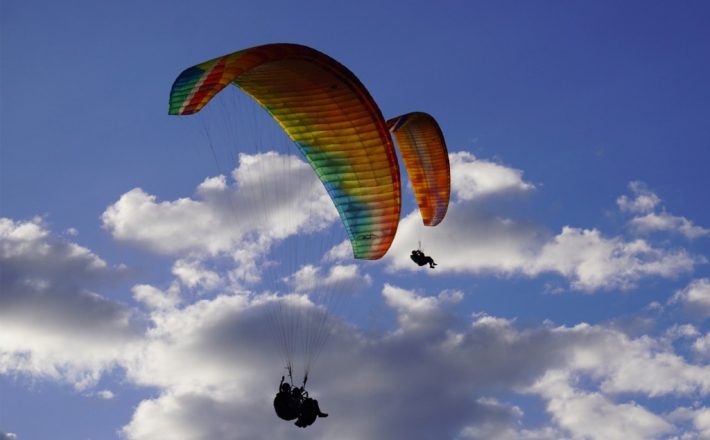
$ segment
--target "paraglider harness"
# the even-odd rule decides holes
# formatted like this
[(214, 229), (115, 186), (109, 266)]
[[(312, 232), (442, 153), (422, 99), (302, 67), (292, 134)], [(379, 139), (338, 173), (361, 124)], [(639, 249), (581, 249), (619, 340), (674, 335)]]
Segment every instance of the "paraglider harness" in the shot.
[(293, 386), (292, 369), (290, 363), (286, 368), (288, 372), (289, 382), (285, 382), (285, 377), (281, 376), (281, 381), (279, 385), (279, 391), (274, 399), (274, 407), (278, 417), (288, 421), (296, 419), (295, 425), (302, 428), (309, 426), (313, 423), (317, 417), (326, 417), (329, 415), (321, 412), (317, 400), (310, 398), (308, 392), (304, 389), (308, 379), (308, 374), (306, 373), (301, 387), (297, 387)]

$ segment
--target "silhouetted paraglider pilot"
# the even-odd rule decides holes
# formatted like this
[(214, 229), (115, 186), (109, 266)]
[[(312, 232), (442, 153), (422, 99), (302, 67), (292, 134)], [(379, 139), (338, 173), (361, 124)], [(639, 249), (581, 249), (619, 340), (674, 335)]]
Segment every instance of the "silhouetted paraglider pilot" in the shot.
[(429, 264), (429, 268), (433, 268), (437, 265), (431, 257), (427, 256), (420, 250), (413, 250), (410, 257), (414, 262), (420, 266), (425, 266), (423, 265)]
[(304, 389), (305, 381), (303, 386), (299, 387), (293, 387), (288, 383), (284, 383), (284, 378), (282, 375), (279, 391), (276, 395), (274, 401), (274, 407), (278, 417), (287, 420), (297, 419), (295, 425), (302, 428), (309, 426), (314, 423), (317, 417), (326, 417), (329, 415), (320, 411), (318, 401), (309, 397), (308, 392)]
[(276, 395), (274, 401), (274, 407), (276, 412), (279, 417), (285, 420), (292, 420), (298, 417), (302, 399), (302, 394), (299, 388), (292, 388), (289, 383), (284, 383), (284, 378), (282, 375), (279, 391)]
[(321, 412), (318, 401), (309, 397), (307, 392), (304, 392), (304, 399), (301, 405), (299, 415), (295, 425), (304, 428), (314, 423), (317, 417), (328, 417), (328, 414)]

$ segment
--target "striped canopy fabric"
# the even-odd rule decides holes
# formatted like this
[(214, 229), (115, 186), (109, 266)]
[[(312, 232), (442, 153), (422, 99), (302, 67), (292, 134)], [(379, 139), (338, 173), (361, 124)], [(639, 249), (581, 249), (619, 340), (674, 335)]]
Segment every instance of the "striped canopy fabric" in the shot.
[(379, 259), (387, 252), (394, 238), (400, 217), (401, 187), (398, 163), (388, 128), (377, 105), (363, 85), (347, 68), (328, 56), (309, 47), (292, 44), (270, 44), (243, 50), (204, 62), (183, 71), (174, 82), (170, 95), (169, 114), (188, 115), (198, 112), (221, 90), (229, 84), (237, 86), (261, 105), (280, 125), (301, 151), (326, 188), (338, 211), (351, 241), (355, 259)]
[(447, 149), (441, 129), (435, 119), (427, 113), (419, 112), (412, 112), (387, 121), (390, 130), (394, 135), (410, 179), (424, 224), (428, 226), (435, 226), (443, 220), (447, 211), (450, 197), (450, 167)]

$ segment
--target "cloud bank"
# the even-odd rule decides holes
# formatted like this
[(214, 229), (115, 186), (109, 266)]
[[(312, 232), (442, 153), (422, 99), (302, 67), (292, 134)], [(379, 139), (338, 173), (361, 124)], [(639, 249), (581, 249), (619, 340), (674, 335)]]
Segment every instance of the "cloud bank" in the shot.
[[(195, 197), (163, 202), (139, 188), (126, 193), (104, 211), (101, 222), (114, 238), (173, 258), (171, 282), (158, 286), (138, 282), (130, 290), (134, 306), (111, 300), (101, 290), (122, 273), (85, 247), (51, 234), (41, 219), (26, 221), (0, 220), (1, 279), (0, 318), (4, 332), (0, 334), (0, 373), (66, 381), (97, 399), (115, 399), (114, 391), (97, 387), (102, 374), (120, 367), (127, 383), (157, 390), (153, 397), (140, 401), (120, 433), (126, 439), (180, 438), (267, 439), (302, 437), (316, 438), (589, 439), (701, 438), (710, 431), (707, 397), (710, 393), (709, 336), (704, 329), (678, 323), (659, 336), (631, 336), (612, 324), (518, 325), (515, 320), (474, 311), (463, 317), (453, 311), (467, 301), (466, 292), (457, 290), (415, 291), (378, 281), (376, 269), (410, 270), (410, 245), (422, 236), (426, 249), (440, 264), (431, 274), (459, 273), (533, 277), (556, 273), (575, 290), (632, 289), (648, 277), (672, 278), (691, 272), (703, 258), (646, 238), (607, 235), (595, 228), (567, 226), (552, 234), (542, 226), (500, 215), (489, 202), (499, 197), (522, 197), (536, 189), (518, 170), (461, 153), (451, 154), (453, 201), (446, 219), (436, 228), (421, 229), (417, 211), (404, 217), (386, 264), (368, 267), (344, 262), (350, 251), (347, 241), (330, 249), (322, 258), (281, 274), (281, 295), (259, 285), (274, 248), (296, 235), (323, 231), (337, 221), (337, 212), (307, 165), (293, 158), (270, 153), (242, 157), (229, 185), (225, 177), (208, 178), (198, 186)], [(286, 309), (289, 317), (310, 317), (298, 323), (304, 334), (328, 334), (328, 344), (312, 366), (310, 384), (328, 418), (303, 431), (275, 418), (271, 403), (284, 366), (279, 349), (284, 337), (277, 313)], [(392, 324), (381, 331), (366, 331), (330, 312), (312, 291), (377, 295)], [(636, 219), (655, 213), (661, 199), (640, 183), (631, 183), (632, 195), (616, 199), (621, 212)], [(667, 300), (702, 312), (706, 318), (707, 278), (697, 278)], [(521, 396), (534, 401), (546, 417), (531, 423), (527, 406), (516, 403)], [(670, 413), (657, 410), (653, 401), (673, 398), (680, 403)], [(288, 187), (266, 193), (287, 173)]]

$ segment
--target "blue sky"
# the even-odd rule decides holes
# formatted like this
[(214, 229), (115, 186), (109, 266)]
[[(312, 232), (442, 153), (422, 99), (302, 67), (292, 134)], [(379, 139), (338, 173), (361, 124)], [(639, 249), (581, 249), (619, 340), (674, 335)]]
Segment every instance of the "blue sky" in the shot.
[[(258, 2), (26, 2), (6, 0), (0, 4), (0, 253), (3, 271), (0, 304), (0, 439), (207, 438), (528, 438), (707, 438), (710, 434), (710, 211), (708, 204), (710, 149), (710, 32), (706, 26), (710, 8), (706, 3), (620, 2)], [(343, 234), (316, 181), (295, 162), (279, 159), (291, 151), (273, 122), (245, 98), (234, 92), (193, 118), (166, 115), (171, 82), (186, 66), (241, 49), (276, 41), (308, 45), (341, 61), (363, 81), (386, 117), (417, 110), (433, 114), (445, 133), (452, 166), (452, 206), (440, 227), (423, 230), (409, 190), (405, 190), (402, 220), (392, 251), (378, 263), (354, 262), (342, 249)], [(311, 391), (331, 414), (303, 432), (275, 418), (270, 401), (283, 367), (263, 317), (268, 288), (280, 287), (301, 294), (316, 289), (350, 292), (326, 323), (331, 334), (311, 378)], [(293, 184), (278, 194), (294, 202), (285, 214), (268, 202), (252, 202), (243, 175), (270, 189), (269, 172)], [(439, 264), (435, 272), (412, 267), (407, 254), (420, 241)], [(229, 202), (263, 220), (287, 216), (294, 230), (280, 232), (278, 222), (250, 226)]]

